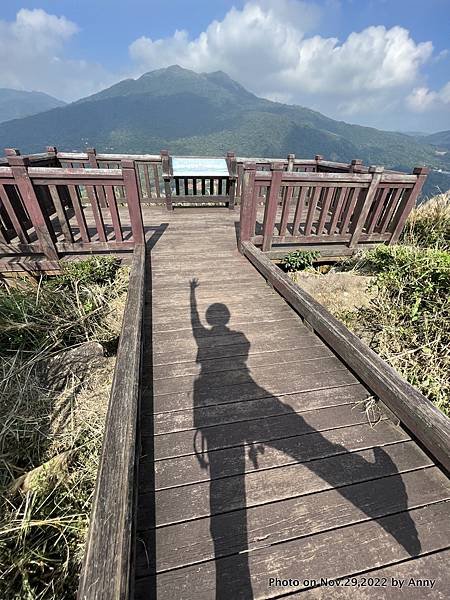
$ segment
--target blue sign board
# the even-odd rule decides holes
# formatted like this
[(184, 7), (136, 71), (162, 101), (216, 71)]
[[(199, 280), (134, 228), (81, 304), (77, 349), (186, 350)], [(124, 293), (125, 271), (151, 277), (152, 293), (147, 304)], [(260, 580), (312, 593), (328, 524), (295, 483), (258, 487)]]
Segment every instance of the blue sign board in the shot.
[(229, 175), (228, 167), (225, 159), (217, 158), (219, 159), (203, 158), (181, 158), (173, 157), (172, 159), (173, 175), (180, 177), (228, 177)]

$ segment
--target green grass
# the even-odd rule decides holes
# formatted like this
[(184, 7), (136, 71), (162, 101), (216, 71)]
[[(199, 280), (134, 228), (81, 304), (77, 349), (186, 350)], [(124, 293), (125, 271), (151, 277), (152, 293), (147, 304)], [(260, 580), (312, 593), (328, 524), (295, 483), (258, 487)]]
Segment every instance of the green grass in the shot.
[(62, 390), (53, 386), (45, 379), (45, 363), (55, 354), (87, 341), (95, 340), (108, 347), (117, 338), (127, 285), (128, 270), (119, 267), (116, 259), (95, 259), (67, 264), (59, 277), (35, 281), (29, 279), (0, 287), (0, 581), (0, 599), (24, 600), (75, 598), (99, 456), (114, 361), (113, 356), (102, 359), (101, 367), (93, 370), (81, 382), (75, 373), (68, 377)]
[(450, 255), (448, 247), (449, 220), (448, 199), (437, 198), (429, 205), (416, 210), (409, 221), (400, 244), (393, 246), (380, 246), (362, 253), (346, 264), (358, 272), (375, 276), (374, 285), (377, 291), (369, 306), (339, 315), (347, 325), (362, 337), (389, 363), (413, 385), (438, 406), (446, 414), (450, 416)]

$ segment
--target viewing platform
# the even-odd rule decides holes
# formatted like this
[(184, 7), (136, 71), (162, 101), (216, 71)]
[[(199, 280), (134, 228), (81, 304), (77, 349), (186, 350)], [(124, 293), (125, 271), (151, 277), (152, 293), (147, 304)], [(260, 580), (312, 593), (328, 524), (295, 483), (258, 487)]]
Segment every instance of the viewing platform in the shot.
[[(171, 155), (114, 155), (61, 152), (49, 147), (44, 154), (25, 157), (10, 149), (0, 168), (1, 266), (4, 271), (56, 272), (60, 261), (113, 251), (131, 263), (130, 280), (78, 598), (82, 600), (177, 600), (250, 600), (290, 596), (310, 599), (447, 598), (450, 585), (448, 569), (450, 530), (450, 420), (272, 262), (295, 248), (320, 250), (320, 260), (328, 262), (374, 244), (396, 242), (426, 178), (425, 168), (406, 174), (363, 165), (357, 159), (346, 165), (315, 158), (311, 160), (242, 158), (229, 153), (224, 159), (228, 173), (176, 173)], [(376, 421), (370, 420), (366, 408), (376, 400)]]

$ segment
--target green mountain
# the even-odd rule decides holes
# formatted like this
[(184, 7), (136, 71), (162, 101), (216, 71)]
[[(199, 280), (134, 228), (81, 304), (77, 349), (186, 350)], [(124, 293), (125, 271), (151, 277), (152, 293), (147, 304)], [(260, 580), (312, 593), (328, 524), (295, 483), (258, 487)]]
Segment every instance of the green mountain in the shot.
[(450, 160), (446, 155), (438, 154), (435, 148), (404, 134), (377, 130), (330, 119), (320, 113), (303, 107), (287, 105), (262, 99), (249, 92), (222, 72), (198, 74), (176, 66), (147, 73), (135, 80), (126, 79), (98, 93), (68, 105), (22, 119), (0, 124), (0, 138), (4, 146), (19, 147), (23, 153), (41, 151), (47, 145), (55, 145), (67, 151), (93, 146), (102, 151), (154, 153), (165, 147), (173, 154), (220, 155), (231, 149), (241, 156), (260, 156), (279, 157), (293, 151), (297, 156), (308, 158), (320, 153), (329, 160), (349, 161), (354, 158), (362, 158), (366, 164), (378, 164), (409, 171), (415, 165), (427, 165), (450, 172)]
[(450, 150), (450, 130), (445, 131), (437, 132), (436, 133), (425, 136), (424, 141), (427, 143), (435, 146), (442, 149)]
[(4, 88), (0, 88), (0, 122), (7, 121), (24, 117), (52, 109), (56, 107), (65, 106), (64, 102), (42, 92), (30, 92)]

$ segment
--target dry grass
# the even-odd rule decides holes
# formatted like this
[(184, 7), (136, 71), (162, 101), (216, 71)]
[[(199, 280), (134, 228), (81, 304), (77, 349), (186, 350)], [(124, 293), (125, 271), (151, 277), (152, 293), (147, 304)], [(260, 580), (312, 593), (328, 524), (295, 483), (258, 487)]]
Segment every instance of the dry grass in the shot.
[[(65, 381), (56, 385), (46, 376), (52, 356), (63, 357), (68, 349), (87, 340), (98, 341), (111, 350), (117, 340), (125, 300), (128, 272), (120, 268), (112, 277), (100, 278), (100, 282), (89, 280), (89, 276), (74, 272), (56, 281), (24, 282), (17, 288), (0, 290), (0, 315), (8, 327), (1, 332), (0, 403), (0, 598), (22, 600), (74, 598), (83, 551), (103, 432), (104, 421), (115, 360), (113, 356), (95, 357), (95, 368), (80, 371), (78, 366), (65, 371)], [(99, 263), (94, 270), (97, 275), (102, 267)], [(43, 328), (44, 318), (47, 324), (47, 334)]]

